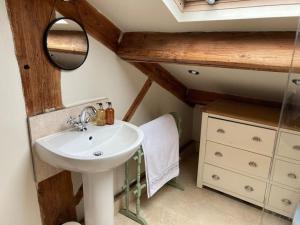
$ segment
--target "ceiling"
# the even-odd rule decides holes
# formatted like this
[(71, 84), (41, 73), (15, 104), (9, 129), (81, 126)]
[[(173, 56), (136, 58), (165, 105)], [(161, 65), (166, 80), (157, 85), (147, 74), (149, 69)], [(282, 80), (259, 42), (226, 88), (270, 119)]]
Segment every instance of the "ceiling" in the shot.
[[(188, 65), (168, 64), (162, 63), (161, 65), (166, 69), (188, 88), (219, 93), (223, 93), (247, 97), (267, 100), (272, 101), (281, 101), (284, 93), (284, 89), (288, 78), (287, 73), (279, 73), (258, 71), (234, 69), (221, 68), (197, 66)], [(191, 75), (187, 70), (195, 70), (199, 72), (199, 75)]]
[[(128, 0), (124, 1), (116, 0), (88, 0), (91, 4), (112, 21), (124, 32), (133, 31), (179, 32), (188, 31), (277, 31), (296, 30), (298, 20), (294, 18), (261, 19), (251, 20), (226, 21), (192, 22), (178, 23), (168, 10), (161, 0)], [(287, 74), (281, 73), (268, 72), (244, 70), (220, 68), (197, 66), (169, 64), (160, 64), (189, 88), (195, 89), (236, 95), (273, 101), (281, 101), (286, 83)], [(201, 75), (193, 76), (187, 73), (188, 69), (194, 69), (199, 71)]]
[(266, 19), (244, 20), (217, 21), (199, 22), (184, 22), (178, 23), (174, 17), (164, 4), (162, 0), (128, 0), (124, 1), (116, 0), (87, 0), (90, 3), (106, 16), (125, 32), (132, 31), (146, 31), (169, 32), (198, 31), (277, 31), (296, 30), (297, 24), (297, 18), (278, 18)]

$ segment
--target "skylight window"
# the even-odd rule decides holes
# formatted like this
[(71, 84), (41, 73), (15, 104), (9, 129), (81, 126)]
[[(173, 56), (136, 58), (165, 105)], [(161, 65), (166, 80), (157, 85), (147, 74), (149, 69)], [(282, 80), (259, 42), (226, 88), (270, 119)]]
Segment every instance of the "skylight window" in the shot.
[(214, 3), (214, 0), (162, 0), (166, 5), (175, 17), (178, 22), (223, 20), (248, 19), (265, 18), (288, 17), (300, 17), (300, 0), (216, 0), (214, 4), (208, 4), (208, 2)]

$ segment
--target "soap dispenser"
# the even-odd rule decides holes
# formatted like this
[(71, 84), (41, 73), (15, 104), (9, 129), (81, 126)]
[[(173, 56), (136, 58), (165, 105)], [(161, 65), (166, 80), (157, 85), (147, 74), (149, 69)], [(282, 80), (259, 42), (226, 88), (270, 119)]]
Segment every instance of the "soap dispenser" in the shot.
[(112, 108), (112, 104), (111, 102), (107, 102), (108, 106), (109, 107), (105, 110), (106, 114), (106, 124), (111, 125), (115, 124), (114, 123), (114, 109)]
[(98, 126), (104, 126), (106, 123), (106, 112), (103, 108), (103, 104), (102, 103), (98, 103), (99, 107), (98, 111), (97, 109), (96, 124)]

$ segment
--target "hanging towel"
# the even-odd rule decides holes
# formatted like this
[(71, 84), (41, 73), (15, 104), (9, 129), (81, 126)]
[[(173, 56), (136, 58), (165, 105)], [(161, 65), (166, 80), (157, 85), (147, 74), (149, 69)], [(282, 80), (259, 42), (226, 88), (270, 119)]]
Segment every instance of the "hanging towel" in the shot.
[(144, 138), (142, 142), (142, 147), (144, 152), (147, 189), (148, 196), (149, 198), (154, 195), (157, 191), (169, 181), (179, 175), (179, 136), (178, 131), (175, 120), (171, 114), (167, 114), (145, 124), (140, 127), (144, 133)]

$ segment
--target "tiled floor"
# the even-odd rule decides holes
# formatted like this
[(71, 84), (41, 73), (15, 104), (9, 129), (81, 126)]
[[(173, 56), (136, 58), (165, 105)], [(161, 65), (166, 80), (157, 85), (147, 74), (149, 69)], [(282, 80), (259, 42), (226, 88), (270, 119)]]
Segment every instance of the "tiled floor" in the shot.
[[(275, 215), (266, 213), (262, 214), (261, 209), (237, 200), (233, 198), (208, 189), (200, 189), (196, 187), (197, 161), (197, 156), (191, 156), (186, 158), (182, 161), (181, 168), (180, 182), (185, 185), (185, 191), (181, 191), (167, 185), (152, 198), (148, 199), (144, 196), (142, 203), (142, 214), (148, 223), (148, 225), (260, 225), (261, 216), (264, 215), (262, 223), (264, 225), (291, 225), (291, 222)], [(116, 225), (135, 225), (138, 224), (120, 214), (116, 215)], [(133, 203), (131, 207), (135, 207)]]

